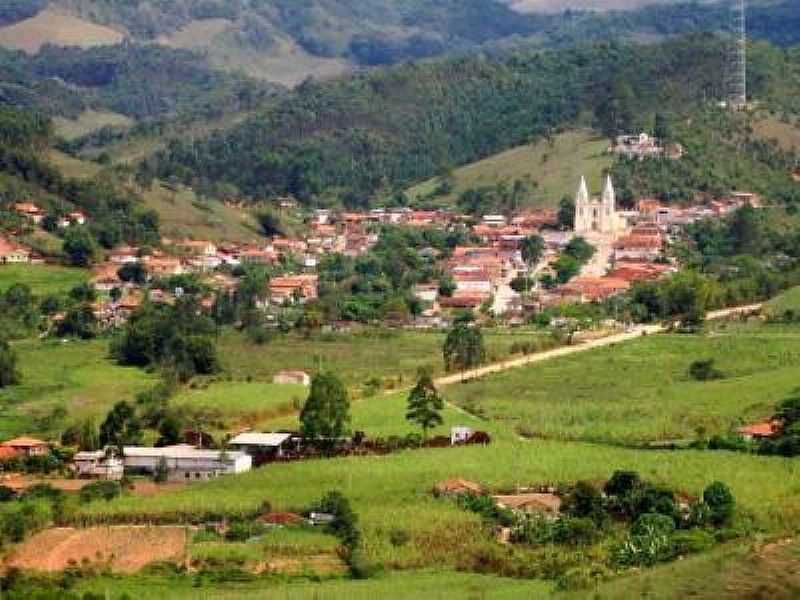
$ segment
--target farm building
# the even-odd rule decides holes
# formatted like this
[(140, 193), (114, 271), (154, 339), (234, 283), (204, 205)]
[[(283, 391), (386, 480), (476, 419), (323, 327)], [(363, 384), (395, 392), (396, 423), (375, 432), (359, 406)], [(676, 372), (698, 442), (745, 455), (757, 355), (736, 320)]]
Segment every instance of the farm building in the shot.
[(228, 442), (229, 447), (237, 451), (245, 453), (251, 457), (257, 466), (272, 459), (282, 457), (285, 451), (289, 449), (292, 444), (292, 434), (288, 433), (263, 433), (248, 432), (237, 435)]
[(80, 452), (76, 453), (73, 459), (73, 465), (75, 472), (78, 477), (109, 480), (120, 480), (123, 476), (123, 462), (114, 456), (110, 456), (103, 450), (94, 451)]
[(308, 373), (301, 371), (279, 371), (273, 378), (273, 383), (278, 384), (287, 385), (291, 384), (309, 386), (311, 382), (311, 378)]
[(222, 475), (244, 473), (252, 468), (252, 459), (248, 454), (240, 452), (230, 452), (222, 450), (199, 450), (187, 445), (177, 445), (161, 448), (139, 447), (123, 447), (124, 471), (139, 471), (149, 473), (155, 473), (161, 463), (167, 468), (167, 480), (172, 481), (191, 481), (212, 479)]

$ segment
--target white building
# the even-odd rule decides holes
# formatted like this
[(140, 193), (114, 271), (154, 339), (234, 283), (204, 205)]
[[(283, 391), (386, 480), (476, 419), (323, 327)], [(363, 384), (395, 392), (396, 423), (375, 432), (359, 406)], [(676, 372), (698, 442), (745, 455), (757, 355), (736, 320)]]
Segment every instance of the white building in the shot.
[(269, 458), (274, 458), (283, 456), (284, 450), (288, 449), (291, 444), (292, 434), (288, 433), (265, 433), (247, 432), (238, 435), (231, 439), (228, 444), (232, 449), (245, 453), (257, 460), (257, 465)]
[(122, 479), (124, 467), (121, 460), (112, 455), (109, 455), (103, 450), (88, 452), (80, 452), (76, 453), (73, 459), (73, 466), (77, 477), (118, 481)]
[(188, 445), (177, 445), (161, 448), (139, 447), (124, 447), (123, 452), (124, 467), (126, 471), (141, 471), (154, 474), (161, 463), (166, 465), (169, 481), (189, 481), (213, 479), (222, 475), (243, 473), (252, 469), (252, 460), (250, 456), (242, 452), (219, 450), (200, 450)]

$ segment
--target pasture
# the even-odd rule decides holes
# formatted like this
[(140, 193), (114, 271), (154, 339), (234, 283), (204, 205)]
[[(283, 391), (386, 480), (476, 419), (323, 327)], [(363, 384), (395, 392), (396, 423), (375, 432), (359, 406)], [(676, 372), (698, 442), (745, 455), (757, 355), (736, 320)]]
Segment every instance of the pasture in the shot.
[(152, 386), (156, 378), (139, 369), (117, 366), (108, 356), (107, 342), (100, 340), (87, 342), (73, 341), (68, 342), (28, 340), (14, 344), (22, 379), (21, 385), (0, 389), (0, 440), (23, 434), (59, 434), (67, 422), (72, 423), (88, 417), (102, 419), (114, 403), (121, 400), (133, 400), (136, 394)]
[(74, 287), (87, 281), (89, 277), (89, 271), (81, 269), (50, 265), (11, 264), (9, 265), (0, 265), (0, 291), (4, 291), (14, 284), (24, 284), (30, 287), (35, 295), (41, 297), (52, 294), (64, 294)]
[[(313, 334), (309, 337), (297, 334), (278, 335), (271, 341), (261, 346), (254, 344), (237, 331), (225, 330), (219, 340), (219, 349), (224, 368), (236, 380), (251, 379), (255, 381), (270, 382), (276, 373), (283, 370), (302, 370), (312, 374), (320, 369), (332, 370), (352, 389), (363, 388), (368, 381), (376, 378), (386, 390), (412, 386), (419, 366), (429, 366), (438, 374), (444, 373), (442, 350), (444, 334), (437, 332), (418, 332), (368, 328), (350, 333)], [(516, 343), (525, 342), (548, 347), (555, 343), (548, 334), (535, 331), (516, 330), (512, 331), (485, 329), (484, 336), (489, 362), (499, 361), (511, 355), (512, 346)]]
[(104, 127), (129, 127), (133, 125), (133, 120), (124, 115), (116, 113), (104, 111), (86, 110), (75, 119), (69, 119), (61, 117), (54, 117), (55, 134), (67, 140), (72, 140), (89, 134)]
[[(444, 199), (452, 202), (467, 189), (494, 185), (500, 182), (511, 183), (515, 180), (529, 177), (539, 185), (533, 193), (532, 207), (555, 207), (564, 196), (573, 197), (578, 187), (581, 175), (585, 175), (590, 186), (600, 186), (603, 171), (612, 165), (611, 157), (604, 154), (609, 142), (588, 131), (581, 130), (563, 133), (555, 136), (551, 142), (544, 140), (512, 149), (453, 170), (453, 177), (455, 182), (453, 192)], [(410, 197), (418, 197), (433, 191), (438, 183), (436, 178), (417, 185), (406, 191)]]
[[(586, 353), (557, 359), (449, 388), (449, 400), (465, 409), (488, 419), (501, 421), (525, 436), (558, 439), (630, 444), (693, 439), (701, 435), (723, 434), (746, 422), (771, 416), (776, 405), (797, 389), (797, 368), (800, 362), (800, 329), (765, 325), (743, 326), (730, 324), (716, 327), (704, 336), (659, 335)], [(696, 381), (689, 376), (689, 368), (693, 361), (712, 359), (724, 378), (711, 381)]]
[(30, 54), (36, 54), (43, 45), (50, 44), (64, 46), (76, 46), (84, 48), (102, 45), (112, 45), (120, 43), (124, 38), (123, 34), (110, 28), (98, 25), (67, 14), (63, 14), (47, 8), (35, 16), (6, 27), (0, 28), (0, 45), (10, 49), (21, 50)]

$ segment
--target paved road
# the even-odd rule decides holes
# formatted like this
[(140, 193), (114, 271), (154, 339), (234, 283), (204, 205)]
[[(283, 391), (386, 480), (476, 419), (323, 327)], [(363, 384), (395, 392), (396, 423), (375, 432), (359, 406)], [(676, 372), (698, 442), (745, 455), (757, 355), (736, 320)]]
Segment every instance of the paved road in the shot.
[[(626, 332), (588, 341), (577, 345), (561, 347), (556, 349), (496, 363), (457, 374), (440, 377), (435, 380), (435, 384), (440, 387), (478, 378), (488, 375), (545, 361), (631, 340), (647, 335), (659, 333), (665, 331), (668, 327), (660, 325), (642, 325), (634, 327)], [(724, 318), (738, 314), (754, 312), (761, 308), (761, 303), (709, 312), (706, 316), (707, 320), (712, 320)]]

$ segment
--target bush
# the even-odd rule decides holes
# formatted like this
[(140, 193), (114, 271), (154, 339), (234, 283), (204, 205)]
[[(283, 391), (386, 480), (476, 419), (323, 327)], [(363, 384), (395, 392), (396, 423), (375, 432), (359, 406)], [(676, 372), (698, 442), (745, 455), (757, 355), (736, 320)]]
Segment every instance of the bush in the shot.
[(115, 498), (121, 494), (121, 487), (119, 483), (114, 481), (97, 481), (83, 487), (80, 492), (80, 503), (88, 503), (97, 500), (104, 500), (109, 501)]
[(729, 523), (733, 515), (735, 508), (735, 500), (729, 488), (724, 483), (718, 482), (714, 482), (705, 489), (703, 493), (703, 501), (708, 505), (710, 514), (710, 522), (716, 526), (721, 526)]
[(714, 367), (715, 360), (713, 359), (712, 359), (694, 361), (689, 368), (689, 374), (691, 378), (697, 381), (707, 381), (723, 379), (724, 378), (724, 374)]
[(596, 543), (601, 538), (601, 533), (593, 519), (587, 518), (562, 517), (555, 522), (555, 533), (554, 542), (575, 546), (587, 546)]
[(611, 477), (604, 487), (605, 493), (610, 496), (616, 496), (623, 497), (627, 495), (635, 489), (640, 487), (642, 483), (641, 479), (638, 473), (634, 471), (625, 471), (617, 470)]
[(565, 497), (562, 507), (562, 512), (574, 517), (587, 517), (599, 522), (603, 521), (606, 516), (604, 508), (604, 502), (601, 493), (590, 483), (583, 481), (578, 481), (572, 491)]
[(266, 532), (267, 528), (264, 524), (249, 521), (239, 520), (235, 520), (230, 523), (225, 534), (225, 540), (232, 541), (242, 542), (258, 536), (262, 535)]
[(650, 566), (670, 560), (675, 556), (674, 546), (670, 535), (652, 531), (644, 535), (632, 535), (612, 550), (612, 562), (619, 566)]
[(715, 544), (715, 538), (710, 532), (697, 528), (689, 530), (676, 532), (672, 537), (676, 555), (683, 555), (704, 552), (712, 548)]
[(632, 528), (631, 533), (635, 536), (645, 536), (653, 534), (670, 535), (675, 531), (675, 524), (672, 518), (658, 513), (646, 513), (639, 517)]
[(393, 529), (390, 533), (389, 538), (392, 545), (396, 547), (401, 547), (407, 544), (411, 540), (411, 536), (407, 530), (401, 529)]

